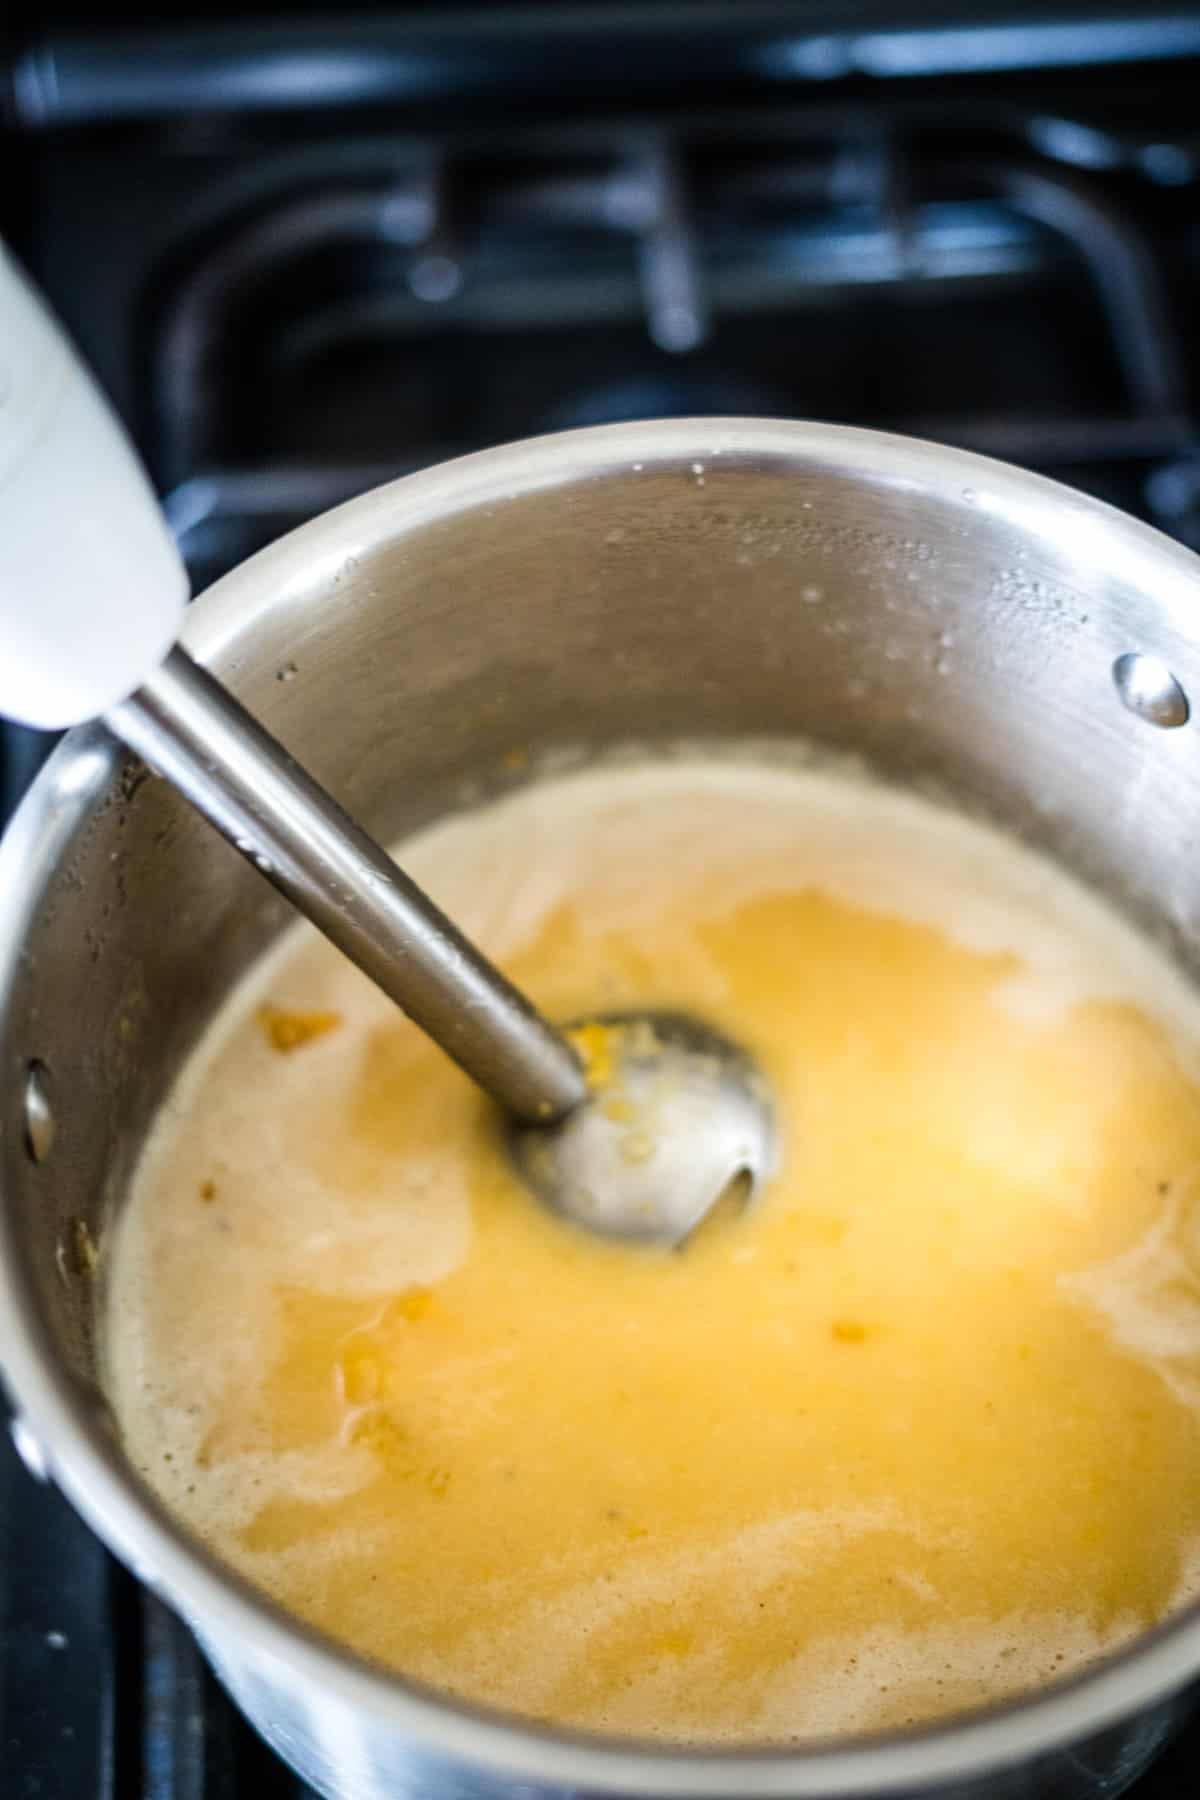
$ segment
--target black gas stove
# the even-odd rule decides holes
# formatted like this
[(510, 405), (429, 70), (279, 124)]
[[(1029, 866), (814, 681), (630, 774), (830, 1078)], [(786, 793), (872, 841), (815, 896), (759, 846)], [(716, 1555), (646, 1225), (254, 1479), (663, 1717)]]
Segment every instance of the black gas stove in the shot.
[[(383, 479), (485, 444), (574, 425), (694, 412), (817, 417), (921, 434), (1015, 460), (1103, 496), (1200, 550), (1200, 72), (1200, 7), (1159, 5), (920, 4), (920, 0), (666, 4), (363, 8), (346, 20), (262, 5), (255, 25), (188, 8), (114, 24), (111, 9), (79, 5), (0, 25), (5, 183), (0, 229), (26, 258), (122, 412), (152, 468), (198, 587), (302, 519)], [(222, 1698), (186, 1630), (113, 1563), (57, 1496), (36, 1484), (0, 1447), (0, 1794), (54, 1800), (295, 1800), (305, 1792)], [(1199, 1726), (1136, 1789), (1135, 1800), (1188, 1800), (1200, 1787)], [(3, 806), (10, 810), (48, 743), (14, 730), (3, 741)]]

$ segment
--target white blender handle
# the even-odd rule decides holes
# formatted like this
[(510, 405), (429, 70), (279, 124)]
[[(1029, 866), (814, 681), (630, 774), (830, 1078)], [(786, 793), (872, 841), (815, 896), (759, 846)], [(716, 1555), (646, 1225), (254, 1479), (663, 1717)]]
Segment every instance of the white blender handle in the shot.
[(110, 729), (171, 783), (298, 908), (515, 1116), (540, 1125), (573, 1109), (587, 1095), (583, 1071), (571, 1047), (217, 681), (174, 644), (188, 590), (184, 568), (142, 468), (110, 410), (19, 272), (0, 248), (0, 712), (34, 725), (57, 728), (103, 714)]
[(0, 712), (29, 725), (58, 729), (91, 718), (128, 697), (162, 661), (176, 639), (188, 590), (186, 572), (147, 477), (117, 420), (73, 350), (10, 257), (0, 245)]
[(588, 1092), (573, 1049), (286, 752), (217, 680), (174, 644), (188, 592), (184, 566), (137, 457), (78, 358), (0, 247), (0, 711), (31, 725), (73, 725), (96, 716), (184, 795), (223, 836), (515, 1117), (541, 1124), (575, 1108)]

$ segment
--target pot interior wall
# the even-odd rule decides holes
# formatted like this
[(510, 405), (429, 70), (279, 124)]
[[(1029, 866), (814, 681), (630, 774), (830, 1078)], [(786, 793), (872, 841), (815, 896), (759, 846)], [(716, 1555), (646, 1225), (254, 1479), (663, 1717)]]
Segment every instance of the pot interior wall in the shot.
[[(964, 804), (1010, 823), (1107, 889), (1191, 963), (1198, 904), (1191, 869), (1200, 754), (1196, 727), (1160, 731), (1122, 708), (1111, 677), (1114, 658), (1127, 651), (1156, 651), (1200, 699), (1200, 657), (1150, 579), (1156, 557), (1177, 555), (1144, 533), (1133, 557), (1115, 554), (1129, 525), (1044, 486), (1020, 505), (1006, 486), (868, 473), (783, 455), (662, 457), (577, 481), (546, 479), (533, 492), (461, 498), (414, 522), (406, 484), (343, 510), (237, 571), (196, 608), (188, 639), (279, 736), (378, 834), (390, 841), (447, 807), (519, 779), (512, 766), (547, 752), (668, 739), (796, 738), (859, 753), (888, 777), (935, 784)], [(90, 1265), (163, 1093), (224, 992), (286, 920), (274, 894), (165, 788), (95, 731), (74, 735), (43, 779), (55, 802), (43, 835), (56, 849), (31, 889), (25, 948), (5, 1026), (4, 1185), (52, 1338), (82, 1379), (89, 1376), (97, 1282)], [(21, 1096), (30, 1059), (44, 1063), (57, 1136), (40, 1165), (26, 1149)]]

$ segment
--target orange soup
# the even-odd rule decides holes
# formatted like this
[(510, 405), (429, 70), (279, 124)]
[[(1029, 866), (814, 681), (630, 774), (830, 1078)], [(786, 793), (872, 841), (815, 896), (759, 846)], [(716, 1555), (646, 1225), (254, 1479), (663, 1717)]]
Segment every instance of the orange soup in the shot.
[(1176, 973), (1109, 910), (1037, 856), (931, 802), (841, 772), (686, 757), (549, 778), (401, 845), (401, 861), (554, 1018), (648, 1005), (693, 1013), (747, 1047), (771, 1082), (780, 1129), (780, 1169), (756, 1206), (675, 1253), (600, 1242), (544, 1211), (516, 1179), (488, 1103), (420, 1033), (309, 929), (296, 929), (229, 1001), (166, 1108), (105, 1261), (108, 1381), (132, 1459), (185, 1525), (286, 1607), (377, 1663), (470, 1700), (557, 1724), (699, 1744), (787, 1742), (921, 1721), (1033, 1687), (1106, 1652), (1191, 1596), (1200, 1566), (1200, 1012)]

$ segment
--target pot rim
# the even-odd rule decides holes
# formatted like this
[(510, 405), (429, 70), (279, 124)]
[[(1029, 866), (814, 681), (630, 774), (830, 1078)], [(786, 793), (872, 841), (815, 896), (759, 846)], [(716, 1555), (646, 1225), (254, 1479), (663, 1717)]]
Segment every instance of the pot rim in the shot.
[[(175, 1524), (122, 1458), (101, 1404), (60, 1365), (28, 1284), (14, 1205), (0, 1206), (0, 1364), (19, 1416), (45, 1455), (52, 1477), (91, 1527), (144, 1582), (219, 1645), (226, 1633), (241, 1657), (288, 1667), (328, 1698), (407, 1736), (429, 1754), (486, 1766), (516, 1781), (657, 1796), (794, 1796), (817, 1800), (892, 1793), (1023, 1760), (1092, 1734), (1179, 1689), (1200, 1670), (1200, 1601), (1085, 1671), (1010, 1703), (905, 1732), (780, 1749), (680, 1749), (553, 1730), (477, 1709), (385, 1672), (292, 1619)], [(493, 448), (384, 485), (308, 522), (224, 576), (189, 611), (182, 639), (198, 658), (236, 674), (238, 640), (300, 581), (311, 588), (315, 564), (334, 588), (348, 559), (432, 522), (544, 489), (629, 471), (687, 470), (701, 461), (716, 487), (722, 468), (758, 462), (858, 477), (899, 491), (941, 491), (970, 517), (999, 513), (1024, 528), (1087, 542), (1087, 564), (1153, 595), (1181, 634), (1200, 594), (1200, 561), (1163, 535), (1104, 504), (1045, 479), (966, 451), (855, 428), (775, 420), (689, 419), (595, 427)], [(72, 731), (34, 783), (0, 845), (0, 1019), (7, 1028), (22, 945), (48, 876), (109, 777), (118, 748), (102, 726)]]

